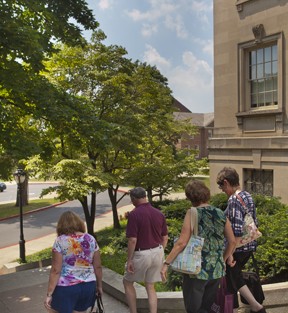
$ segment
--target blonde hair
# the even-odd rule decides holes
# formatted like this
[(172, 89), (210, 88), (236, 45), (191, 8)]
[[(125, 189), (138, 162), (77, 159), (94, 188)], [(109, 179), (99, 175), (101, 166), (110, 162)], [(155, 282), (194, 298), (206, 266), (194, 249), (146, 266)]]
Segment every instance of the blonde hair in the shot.
[(60, 217), (58, 221), (56, 230), (58, 236), (65, 234), (65, 235), (72, 234), (79, 232), (85, 233), (86, 229), (84, 221), (80, 218), (80, 216), (75, 213), (71, 211), (65, 211)]

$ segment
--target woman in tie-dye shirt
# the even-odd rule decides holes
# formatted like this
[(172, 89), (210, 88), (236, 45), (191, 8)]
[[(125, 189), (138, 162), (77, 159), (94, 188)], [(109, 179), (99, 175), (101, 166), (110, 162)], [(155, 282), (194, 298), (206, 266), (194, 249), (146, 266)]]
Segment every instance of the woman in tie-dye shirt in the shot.
[(57, 237), (54, 243), (52, 253), (52, 266), (50, 274), (46, 299), (44, 305), (49, 312), (70, 313), (74, 311), (81, 312), (85, 312), (88, 308), (93, 306), (97, 296), (101, 296), (103, 292), (102, 287), (102, 271), (99, 247), (94, 237), (85, 232), (85, 225), (82, 219), (76, 214), (69, 210), (61, 215), (57, 225)]

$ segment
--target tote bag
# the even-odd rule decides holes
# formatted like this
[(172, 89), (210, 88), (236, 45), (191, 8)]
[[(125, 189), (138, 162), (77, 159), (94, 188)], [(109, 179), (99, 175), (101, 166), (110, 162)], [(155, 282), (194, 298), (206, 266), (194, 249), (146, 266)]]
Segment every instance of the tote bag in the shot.
[(172, 270), (183, 273), (197, 275), (201, 270), (202, 254), (202, 250), (204, 242), (204, 238), (198, 236), (198, 219), (197, 210), (194, 206), (189, 210), (191, 210), (191, 229), (193, 229), (192, 234), (184, 250), (180, 253), (178, 255), (173, 261), (170, 265)]
[(226, 281), (226, 277), (222, 277), (220, 281), (219, 288), (218, 288), (215, 300), (211, 307), (210, 312), (211, 313), (233, 313), (234, 301), (234, 295), (228, 292), (227, 289)]
[(240, 241), (236, 246), (236, 248), (238, 248), (259, 238), (262, 234), (258, 229), (251, 214), (249, 213), (245, 203), (241, 197), (237, 194), (235, 194), (241, 203), (245, 211), (244, 223), (242, 229), (243, 235)]

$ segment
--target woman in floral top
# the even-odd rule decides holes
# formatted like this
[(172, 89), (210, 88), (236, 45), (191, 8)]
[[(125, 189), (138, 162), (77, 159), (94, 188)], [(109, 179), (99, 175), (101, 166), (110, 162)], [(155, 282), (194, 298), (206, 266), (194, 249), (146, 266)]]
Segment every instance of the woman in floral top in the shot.
[(61, 215), (57, 225), (57, 237), (54, 243), (52, 251), (52, 265), (50, 273), (46, 301), (45, 299), (44, 305), (49, 312), (67, 313), (78, 312), (85, 312), (88, 308), (93, 306), (97, 296), (101, 297), (103, 293), (102, 286), (102, 271), (99, 247), (94, 237), (85, 232), (85, 225), (82, 219), (76, 214), (69, 210)]
[[(202, 251), (202, 261), (200, 274), (194, 275), (183, 274), (183, 283), (182, 288), (185, 308), (187, 313), (209, 313), (212, 305), (215, 299), (221, 277), (225, 276), (225, 263), (234, 250), (235, 246), (235, 238), (229, 221), (221, 210), (209, 205), (208, 202), (210, 199), (210, 191), (202, 181), (192, 180), (187, 185), (185, 189), (186, 196), (191, 202), (193, 206), (197, 208), (198, 220), (198, 235), (204, 238), (204, 245)], [(185, 216), (180, 236), (164, 263), (161, 273), (164, 282), (167, 276), (167, 270), (169, 265), (186, 246), (192, 233), (191, 224), (191, 211), (189, 208)], [(224, 250), (224, 236), (227, 240), (227, 244)]]

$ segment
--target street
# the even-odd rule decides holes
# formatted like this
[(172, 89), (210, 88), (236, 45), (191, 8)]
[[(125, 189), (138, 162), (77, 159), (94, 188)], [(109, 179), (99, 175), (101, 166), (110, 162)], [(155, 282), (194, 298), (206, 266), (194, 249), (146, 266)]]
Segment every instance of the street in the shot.
[[(58, 206), (36, 212), (32, 212), (23, 216), (24, 236), (25, 241), (27, 241), (51, 234), (55, 233), (57, 222), (61, 214), (67, 210), (71, 210), (75, 212), (85, 219), (82, 207), (78, 200), (74, 200), (65, 203)], [(14, 218), (6, 219), (0, 222), (0, 236), (1, 240), (0, 244), (0, 248), (2, 248), (19, 243), (20, 226), (19, 217)], [(96, 216), (102, 214), (111, 210), (111, 206), (107, 191), (97, 195)], [(117, 206), (120, 207), (130, 203), (130, 197), (125, 196)], [(119, 192), (119, 198), (123, 194)]]

